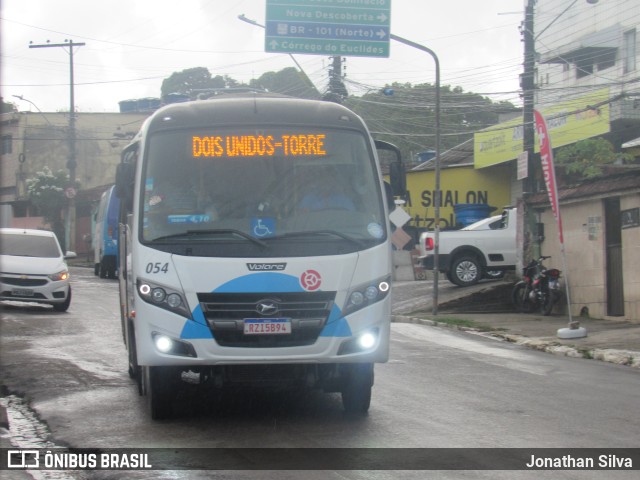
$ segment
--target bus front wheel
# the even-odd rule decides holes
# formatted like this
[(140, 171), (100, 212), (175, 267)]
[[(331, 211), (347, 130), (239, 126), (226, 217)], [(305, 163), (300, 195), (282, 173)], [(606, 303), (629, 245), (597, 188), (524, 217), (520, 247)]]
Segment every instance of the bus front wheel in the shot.
[(145, 366), (143, 370), (145, 393), (147, 397), (152, 420), (160, 420), (170, 418), (173, 413), (173, 402), (176, 396), (176, 391), (178, 387), (179, 371), (171, 367), (161, 367)]
[(348, 371), (346, 375), (341, 394), (344, 409), (347, 413), (364, 415), (368, 412), (370, 405), (374, 377), (373, 370), (373, 364), (354, 364), (348, 366)]

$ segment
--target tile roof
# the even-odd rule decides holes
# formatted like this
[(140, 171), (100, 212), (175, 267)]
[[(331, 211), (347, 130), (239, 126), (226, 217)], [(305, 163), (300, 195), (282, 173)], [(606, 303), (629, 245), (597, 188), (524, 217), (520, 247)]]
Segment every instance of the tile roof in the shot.
[[(600, 197), (626, 193), (640, 192), (640, 168), (636, 165), (614, 169), (616, 173), (609, 173), (604, 176), (592, 179), (585, 180), (578, 184), (559, 187), (559, 197), (561, 202), (579, 199)], [(543, 204), (548, 203), (548, 197), (546, 192), (540, 192), (530, 197), (528, 201), (532, 204)]]
[[(465, 165), (473, 165), (474, 161), (474, 145), (473, 138), (470, 139), (440, 154), (440, 165), (444, 167), (460, 166)], [(435, 157), (418, 165), (410, 170), (411, 172), (420, 171), (431, 170), (435, 168)]]

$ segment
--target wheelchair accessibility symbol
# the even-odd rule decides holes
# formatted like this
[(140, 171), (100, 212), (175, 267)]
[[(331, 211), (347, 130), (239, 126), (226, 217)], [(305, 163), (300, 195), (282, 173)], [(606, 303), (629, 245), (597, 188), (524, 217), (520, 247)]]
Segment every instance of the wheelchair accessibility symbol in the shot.
[(270, 237), (275, 235), (275, 219), (271, 218), (252, 218), (251, 223), (251, 230), (254, 236), (260, 238)]

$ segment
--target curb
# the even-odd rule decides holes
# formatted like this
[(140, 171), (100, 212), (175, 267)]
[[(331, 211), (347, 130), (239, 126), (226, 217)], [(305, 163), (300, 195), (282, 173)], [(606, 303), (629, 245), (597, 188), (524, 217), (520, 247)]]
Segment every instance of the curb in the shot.
[[(501, 333), (493, 331), (486, 332), (486, 334), (492, 337), (529, 348), (553, 354), (575, 358), (580, 358), (597, 360), (640, 369), (640, 352), (623, 350), (595, 348), (591, 349), (580, 349), (541, 338), (531, 338), (519, 335)], [(475, 333), (484, 331), (468, 327), (452, 325), (446, 323), (433, 320), (399, 315), (392, 315), (392, 323), (410, 323)]]

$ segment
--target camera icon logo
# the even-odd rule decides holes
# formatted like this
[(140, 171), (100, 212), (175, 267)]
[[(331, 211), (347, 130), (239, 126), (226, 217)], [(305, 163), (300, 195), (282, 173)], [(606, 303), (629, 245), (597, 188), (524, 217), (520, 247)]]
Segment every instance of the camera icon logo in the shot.
[(39, 457), (41, 453), (37, 450), (7, 450), (7, 468), (22, 469), (39, 468), (40, 464)]

